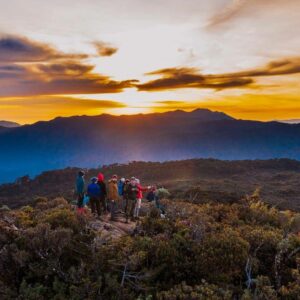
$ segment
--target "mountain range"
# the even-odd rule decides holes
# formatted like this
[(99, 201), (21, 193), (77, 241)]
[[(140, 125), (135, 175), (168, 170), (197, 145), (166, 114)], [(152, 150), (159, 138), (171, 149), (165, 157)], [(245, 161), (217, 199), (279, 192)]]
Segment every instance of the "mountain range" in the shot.
[(191, 112), (178, 111), (143, 115), (121, 116), (114, 116), (105, 114), (98, 116), (78, 116), (66, 118), (57, 118), (53, 120), (14, 128), (6, 128), (0, 131), (0, 161), (1, 167), (0, 182), (7, 182), (26, 174), (35, 175), (43, 171), (73, 166), (82, 167), (91, 167), (118, 162), (123, 163), (134, 160), (145, 161), (160, 161), (211, 157), (225, 160), (283, 158), (300, 159), (300, 125), (275, 122), (265, 122), (238, 120), (223, 113), (202, 109), (198, 109)]
[(0, 119), (0, 127), (4, 127), (9, 128), (19, 127), (21, 125), (15, 122), (7, 121), (2, 120), (2, 122)]

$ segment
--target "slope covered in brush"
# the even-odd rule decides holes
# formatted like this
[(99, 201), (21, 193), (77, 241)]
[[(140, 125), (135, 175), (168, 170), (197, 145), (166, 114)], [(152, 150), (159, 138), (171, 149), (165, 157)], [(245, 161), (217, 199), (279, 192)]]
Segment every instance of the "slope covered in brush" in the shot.
[[(144, 185), (160, 184), (165, 186), (178, 198), (182, 197), (192, 202), (198, 201), (207, 202), (213, 201), (234, 202), (244, 195), (252, 193), (255, 189), (260, 188), (261, 194), (267, 202), (283, 209), (289, 209), (300, 210), (300, 163), (297, 161), (284, 159), (274, 160), (234, 161), (223, 161), (211, 159), (194, 159), (192, 160), (172, 161), (163, 163), (157, 162), (134, 162), (127, 164), (114, 164), (86, 170), (86, 181), (89, 182), (90, 178), (97, 175), (100, 171), (104, 173), (106, 180), (115, 173), (120, 177), (129, 178), (136, 175)], [(74, 198), (74, 189), (76, 173), (80, 170), (77, 168), (67, 168), (67, 169), (44, 172), (35, 178), (22, 177), (15, 183), (0, 186), (0, 203), (13, 207), (18, 207), (30, 203), (35, 196), (45, 196), (52, 199), (58, 196), (64, 197), (71, 202)]]
[(48, 201), (44, 199), (37, 199), (33, 206), (27, 206), (17, 210), (9, 211), (2, 209), (0, 225), (0, 276), (1, 298), (6, 299), (153, 299), (167, 300), (178, 299), (253, 299), (254, 295), (258, 299), (295, 299), (299, 296), (300, 268), (300, 215), (289, 211), (279, 211), (263, 203), (256, 194), (233, 204), (191, 204), (184, 201), (163, 200), (167, 213), (167, 218), (162, 220), (156, 210), (149, 205), (144, 212), (144, 216), (131, 235), (123, 235), (109, 240), (104, 232), (93, 226), (94, 218), (90, 215), (77, 215), (75, 210), (63, 199)]

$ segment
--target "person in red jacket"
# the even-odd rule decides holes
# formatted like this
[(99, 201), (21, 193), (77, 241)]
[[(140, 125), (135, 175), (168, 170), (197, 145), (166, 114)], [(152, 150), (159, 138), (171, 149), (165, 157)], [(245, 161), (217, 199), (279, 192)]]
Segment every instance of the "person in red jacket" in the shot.
[(106, 202), (107, 192), (106, 185), (104, 181), (104, 175), (101, 173), (99, 173), (97, 179), (98, 179), (97, 183), (100, 187), (101, 192), (100, 197), (100, 203), (102, 207), (102, 208), (104, 215), (107, 211), (107, 206)]
[(134, 216), (137, 220), (139, 217), (139, 213), (141, 206), (141, 204), (143, 196), (143, 191), (147, 191), (149, 189), (141, 186), (140, 181), (139, 179), (136, 179), (136, 185), (138, 189), (137, 194), (137, 199), (134, 211)]

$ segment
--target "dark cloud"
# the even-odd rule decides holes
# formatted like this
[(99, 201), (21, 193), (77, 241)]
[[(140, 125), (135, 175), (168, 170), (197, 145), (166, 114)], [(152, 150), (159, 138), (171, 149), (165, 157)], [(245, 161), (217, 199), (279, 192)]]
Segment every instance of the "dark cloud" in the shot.
[(137, 81), (133, 80), (117, 81), (112, 79), (108, 76), (99, 74), (93, 72), (94, 66), (83, 64), (79, 62), (75, 62), (67, 61), (68, 62), (41, 64), (32, 64), (23, 66), (19, 69), (14, 66), (5, 66), (5, 70), (0, 70), (0, 96), (4, 97), (13, 96), (45, 95), (60, 94), (76, 94), (111, 93), (117, 93), (121, 92), (126, 88), (132, 87)]
[(0, 63), (17, 62), (15, 63), (29, 62), (33, 62), (48, 61), (58, 59), (80, 59), (87, 58), (87, 55), (83, 54), (69, 54), (63, 53), (50, 46), (47, 44), (30, 40), (24, 37), (16, 36), (7, 36), (0, 38)]
[[(124, 88), (132, 87), (136, 81), (132, 80), (118, 81), (112, 79), (108, 76), (100, 74), (94, 72), (94, 65), (85, 63), (83, 60), (89, 56), (82, 54), (69, 54), (63, 53), (52, 47), (46, 44), (30, 40), (24, 37), (14, 36), (8, 36), (0, 38), (0, 97), (17, 96), (34, 96), (38, 95), (69, 94), (113, 93), (117, 93), (122, 92)], [(102, 47), (102, 55), (110, 55), (117, 49), (110, 48), (105, 44), (101, 46), (98, 42), (98, 47)]]
[(269, 76), (286, 75), (291, 74), (295, 74), (300, 73), (300, 57), (291, 57), (293, 58), (288, 58), (275, 61), (273, 61), (264, 66), (260, 68), (248, 70), (247, 71), (234, 73), (224, 74), (224, 77), (228, 76), (231, 77), (250, 77)]
[(117, 52), (118, 50), (118, 48), (114, 47), (111, 45), (107, 43), (99, 41), (95, 42), (94, 43), (94, 44), (97, 50), (97, 53), (101, 56), (111, 56)]
[(300, 57), (293, 57), (270, 62), (262, 67), (260, 67), (240, 72), (227, 73), (221, 74), (201, 74), (196, 68), (167, 68), (147, 73), (146, 75), (160, 75), (160, 78), (146, 82), (146, 83), (136, 85), (139, 91), (154, 91), (185, 88), (206, 88), (218, 90), (234, 88), (248, 87), (255, 82), (255, 77), (262, 77), (286, 75), (296, 74), (300, 73)]
[(139, 90), (145, 90), (149, 91), (154, 90), (175, 89), (180, 88), (190, 88), (197, 87), (199, 84), (204, 82), (204, 78), (201, 74), (197, 74), (197, 70), (192, 68), (167, 68), (148, 73), (146, 75), (160, 75), (163, 77), (158, 79), (150, 81), (144, 84), (137, 85)]
[[(3, 79), (13, 79), (20, 78), (26, 74), (26, 70), (23, 66), (11, 64), (12, 65), (0, 65), (0, 80)], [(1, 80), (0, 82), (0, 88), (1, 86)]]
[(254, 81), (250, 78), (224, 78), (217, 75), (204, 75), (199, 73), (197, 69), (193, 68), (168, 68), (152, 72), (146, 74), (149, 75), (161, 75), (161, 78), (147, 82), (143, 84), (136, 84), (138, 90), (143, 91), (155, 91), (171, 89), (188, 88), (199, 88), (222, 89), (238, 87), (242, 87), (250, 85)]
[(249, 78), (228, 78), (230, 79), (222, 78), (213, 78), (209, 79), (209, 76), (206, 80), (206, 83), (203, 84), (198, 87), (201, 88), (209, 88), (219, 90), (233, 88), (244, 87), (249, 85), (253, 83), (254, 82), (253, 79)]
[(67, 61), (63, 63), (43, 64), (37, 64), (33, 67), (37, 70), (47, 75), (48, 76), (58, 78), (72, 76), (76, 77), (79, 76), (89, 73), (94, 69), (93, 65), (78, 63), (80, 62), (69, 61)]

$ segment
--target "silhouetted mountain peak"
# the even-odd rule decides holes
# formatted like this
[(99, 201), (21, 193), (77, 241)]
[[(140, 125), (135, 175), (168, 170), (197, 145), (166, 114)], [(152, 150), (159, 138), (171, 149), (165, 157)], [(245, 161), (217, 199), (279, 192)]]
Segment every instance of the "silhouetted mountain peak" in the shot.
[(205, 122), (207, 121), (228, 120), (233, 120), (235, 119), (221, 112), (213, 111), (206, 109), (199, 108), (189, 112), (182, 110), (176, 110), (168, 112), (162, 113), (156, 113), (144, 115), (140, 114), (141, 115), (129, 116), (129, 117), (142, 116), (147, 118), (151, 118), (156, 117), (164, 119), (167, 118), (189, 119), (191, 118), (199, 120), (197, 121), (201, 121)]
[(209, 121), (215, 120), (213, 121), (220, 120), (234, 120), (234, 118), (222, 112), (214, 111), (212, 111), (208, 109), (196, 109), (189, 113), (200, 118), (205, 118), (211, 120)]
[(66, 118), (57, 118), (48, 122), (41, 122), (16, 128), (6, 128), (0, 129), (0, 162), (1, 168), (0, 181), (11, 180), (24, 174), (33, 175), (45, 170), (56, 169), (69, 166), (89, 167), (117, 162), (122, 163), (135, 160), (156, 161), (174, 160), (200, 157), (204, 158), (211, 157), (229, 160), (236, 159), (249, 159), (286, 158), (300, 159), (299, 151), (300, 143), (300, 125), (292, 125), (275, 122), (261, 122), (236, 120), (225, 114), (204, 109), (198, 109), (191, 112), (175, 111), (163, 113), (116, 116), (110, 115), (88, 116), (78, 116)]
[(3, 127), (11, 128), (18, 127), (21, 125), (15, 122), (0, 120), (0, 126)]
[[(49, 122), (57, 123), (61, 122), (65, 123), (66, 122), (71, 122), (75, 121), (76, 122), (81, 121), (83, 122), (107, 120), (120, 120), (124, 119), (133, 121), (142, 119), (145, 120), (149, 120), (158, 118), (161, 119), (170, 119), (168, 118), (177, 119), (175, 118), (182, 119), (197, 119), (197, 121), (201, 121), (205, 122), (207, 121), (230, 120), (235, 120), (230, 116), (222, 112), (214, 111), (207, 109), (198, 108), (190, 112), (187, 112), (183, 110), (178, 110), (161, 113), (140, 114), (130, 115), (124, 115), (118, 116), (107, 114), (103, 114), (95, 116), (87, 116), (87, 115), (67, 117), (58, 117)], [(36, 124), (50, 123), (42, 121), (43, 122), (37, 122)]]

